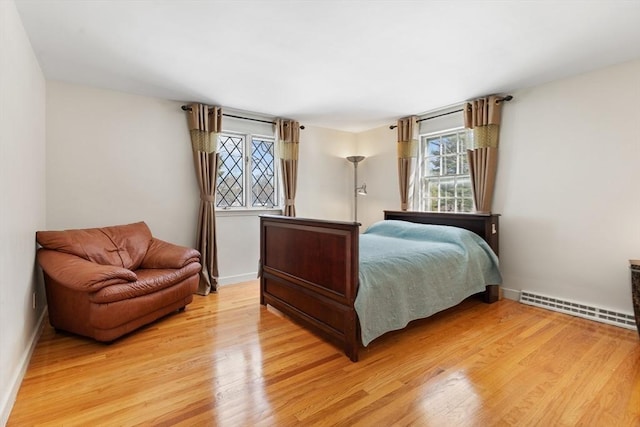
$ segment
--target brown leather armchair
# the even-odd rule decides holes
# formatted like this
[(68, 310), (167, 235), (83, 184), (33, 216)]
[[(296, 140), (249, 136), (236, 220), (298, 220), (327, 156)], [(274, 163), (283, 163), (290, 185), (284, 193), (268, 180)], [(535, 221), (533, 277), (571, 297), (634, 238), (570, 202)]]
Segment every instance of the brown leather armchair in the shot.
[(54, 328), (93, 338), (99, 341), (110, 341), (178, 309), (182, 310), (190, 303), (197, 288), (201, 268), (199, 251), (176, 245), (154, 238), (144, 221), (133, 224), (99, 228), (58, 231), (37, 231), (36, 240), (43, 247), (38, 250), (37, 259), (43, 270), (50, 323)]

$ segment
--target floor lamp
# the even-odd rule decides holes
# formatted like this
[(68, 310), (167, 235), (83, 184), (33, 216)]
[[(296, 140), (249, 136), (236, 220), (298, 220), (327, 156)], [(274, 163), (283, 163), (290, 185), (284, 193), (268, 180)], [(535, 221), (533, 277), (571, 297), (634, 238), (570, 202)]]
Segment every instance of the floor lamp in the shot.
[(358, 203), (357, 199), (358, 195), (367, 195), (366, 188), (366, 183), (359, 187), (358, 184), (357, 173), (358, 163), (366, 158), (363, 156), (350, 156), (345, 159), (353, 163), (354, 169), (354, 222), (357, 222), (357, 211)]

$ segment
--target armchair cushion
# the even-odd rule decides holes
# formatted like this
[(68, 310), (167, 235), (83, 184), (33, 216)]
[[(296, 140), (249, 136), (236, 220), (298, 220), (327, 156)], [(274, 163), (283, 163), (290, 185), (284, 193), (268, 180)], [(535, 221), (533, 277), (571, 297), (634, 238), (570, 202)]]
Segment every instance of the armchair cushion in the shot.
[(68, 230), (62, 231), (37, 231), (36, 236), (37, 242), (44, 248), (75, 255), (97, 264), (119, 266), (133, 271), (139, 267), (148, 249), (152, 239), (151, 233), (147, 225), (143, 222), (131, 224), (98, 228)]
[(99, 290), (106, 286), (124, 283), (134, 282), (137, 280), (137, 276), (133, 271), (120, 267), (98, 264), (71, 254), (45, 249), (40, 249), (37, 254), (37, 258), (39, 263), (48, 276), (60, 283), (76, 291), (89, 292), (94, 292)]
[(141, 263), (140, 268), (147, 269), (157, 269), (155, 268), (165, 269), (169, 268), (178, 269), (183, 267), (195, 261), (199, 262), (200, 258), (200, 254), (197, 250), (169, 243), (156, 238), (152, 238), (149, 248)]
[(134, 282), (115, 284), (103, 288), (96, 292), (89, 295), (90, 301), (96, 303), (108, 303), (125, 299), (134, 298), (156, 292), (174, 285), (194, 275), (197, 275), (200, 270), (200, 264), (196, 263), (192, 263), (179, 270), (173, 269), (140, 269), (136, 271), (138, 280)]

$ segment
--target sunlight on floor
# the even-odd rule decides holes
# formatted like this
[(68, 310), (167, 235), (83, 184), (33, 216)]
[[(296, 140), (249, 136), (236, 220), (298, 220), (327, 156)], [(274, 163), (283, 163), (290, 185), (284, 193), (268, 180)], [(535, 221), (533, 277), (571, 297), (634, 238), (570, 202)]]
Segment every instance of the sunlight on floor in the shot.
[(465, 370), (448, 373), (444, 378), (436, 377), (436, 381), (430, 381), (422, 391), (422, 396), (420, 397), (421, 419), (428, 425), (440, 426), (445, 425), (454, 425), (458, 426), (465, 425), (465, 420), (476, 419), (476, 415), (481, 413), (483, 403), (481, 397), (477, 392), (472, 380), (468, 378)]

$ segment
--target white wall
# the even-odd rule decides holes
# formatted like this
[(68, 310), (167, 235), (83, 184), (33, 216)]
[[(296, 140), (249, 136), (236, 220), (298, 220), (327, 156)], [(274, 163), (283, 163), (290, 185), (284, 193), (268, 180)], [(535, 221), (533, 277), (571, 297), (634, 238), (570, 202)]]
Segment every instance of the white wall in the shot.
[(383, 219), (385, 210), (400, 210), (401, 202), (400, 203), (396, 150), (396, 130), (391, 130), (388, 125), (357, 134), (357, 149), (357, 153), (366, 157), (359, 165), (359, 181), (367, 183), (367, 196), (358, 197), (359, 221), (362, 225), (361, 231), (365, 230), (370, 225)]
[[(92, 227), (145, 220), (157, 237), (187, 246), (195, 245), (195, 225), (199, 200), (185, 115), (180, 108), (182, 103), (51, 81), (47, 84), (47, 228), (52, 229)], [(350, 215), (344, 201), (348, 194), (347, 180), (349, 165), (340, 157), (355, 140), (353, 134), (308, 126), (301, 134), (297, 204), (298, 216), (321, 218), (347, 219)], [(259, 224), (257, 215), (220, 213), (217, 220), (220, 284), (256, 278), (258, 260)], [(237, 121), (226, 118), (222, 123), (226, 131), (237, 126)], [(265, 129), (258, 127), (253, 132), (264, 133)]]
[[(504, 106), (496, 194), (492, 211), (501, 214), (500, 256), (505, 288), (518, 291), (527, 290), (632, 313), (628, 260), (640, 258), (640, 197), (637, 190), (640, 180), (640, 60), (623, 64), (513, 93), (515, 99)], [(362, 222), (367, 225), (382, 218), (382, 209), (399, 209), (395, 144), (396, 132), (383, 127), (357, 135), (358, 152), (368, 156), (360, 168), (362, 179), (367, 181), (369, 195), (361, 200)]]
[[(13, 1), (0, 1), (0, 426), (6, 423), (37, 336), (39, 322), (44, 309), (44, 293), (41, 277), (35, 266), (35, 231), (45, 228), (45, 81), (21, 22)], [(37, 292), (37, 309), (32, 308), (32, 293)]]
[(296, 215), (301, 217), (348, 221), (352, 220), (353, 170), (352, 164), (345, 158), (354, 153), (356, 140), (355, 135), (351, 133), (316, 127), (308, 126), (301, 133), (298, 186), (296, 201)]
[(195, 242), (198, 192), (185, 117), (179, 103), (74, 85), (49, 80), (47, 87), (47, 228), (52, 229), (95, 227), (145, 220), (156, 237), (191, 247)]
[(640, 198), (637, 190), (640, 179), (640, 103), (640, 60), (631, 62), (513, 93), (515, 99), (505, 106), (501, 136), (500, 159), (494, 208), (502, 214), (501, 257), (505, 282), (508, 288), (538, 292), (632, 313), (628, 259), (640, 257)]

